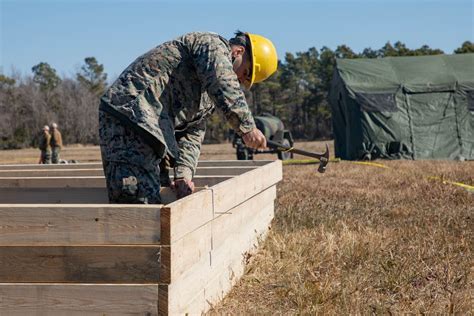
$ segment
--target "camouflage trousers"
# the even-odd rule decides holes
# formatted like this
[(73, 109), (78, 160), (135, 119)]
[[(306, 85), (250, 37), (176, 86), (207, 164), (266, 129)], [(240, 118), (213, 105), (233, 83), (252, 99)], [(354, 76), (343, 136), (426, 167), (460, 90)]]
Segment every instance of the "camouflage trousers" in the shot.
[(99, 131), (101, 152), (109, 199), (110, 203), (129, 204), (157, 204), (161, 203), (160, 190), (160, 166), (161, 157), (157, 157), (154, 150), (134, 131), (109, 114), (99, 111)]
[(54, 164), (58, 164), (60, 159), (59, 156), (61, 148), (59, 147), (52, 147), (51, 156), (51, 162)]
[(49, 150), (41, 150), (41, 163), (44, 164), (51, 164), (51, 151)]

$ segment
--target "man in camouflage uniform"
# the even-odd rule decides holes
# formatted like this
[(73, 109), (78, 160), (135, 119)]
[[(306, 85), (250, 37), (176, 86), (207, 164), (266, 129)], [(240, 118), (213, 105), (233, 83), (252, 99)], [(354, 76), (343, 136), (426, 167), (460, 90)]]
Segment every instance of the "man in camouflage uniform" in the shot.
[(253, 82), (263, 81), (276, 70), (277, 60), (275, 48), (270, 41), (258, 35), (239, 32), (229, 41), (214, 33), (194, 32), (162, 44), (137, 58), (120, 76), (101, 99), (99, 110), (99, 128), (101, 151), (110, 203), (160, 203), (160, 163), (165, 156), (167, 163), (174, 167), (174, 188), (179, 198), (192, 193), (194, 189), (192, 178), (195, 172), (206, 127), (206, 120), (217, 106), (223, 113), (235, 131), (242, 135), (247, 146), (255, 148), (266, 148), (265, 136), (256, 128), (239, 83), (250, 87)]
[(51, 137), (49, 132), (49, 128), (46, 124), (43, 128), (42, 132), (39, 139), (39, 148), (41, 152), (39, 163), (42, 164), (51, 164), (51, 148), (50, 141)]
[(57, 124), (53, 122), (51, 125), (51, 142), (50, 140), (51, 145), (52, 155), (52, 159), (51, 159), (53, 164), (58, 164), (60, 160), (60, 159), (59, 155), (63, 145), (62, 140), (62, 136), (58, 128)]

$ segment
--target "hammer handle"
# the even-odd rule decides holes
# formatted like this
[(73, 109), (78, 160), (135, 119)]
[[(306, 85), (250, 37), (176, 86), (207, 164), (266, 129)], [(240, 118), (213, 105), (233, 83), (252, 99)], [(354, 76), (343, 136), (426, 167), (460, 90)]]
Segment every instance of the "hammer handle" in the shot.
[(323, 155), (299, 149), (294, 148), (290, 146), (286, 146), (282, 144), (269, 140), (267, 140), (267, 146), (270, 148), (275, 149), (279, 151), (287, 151), (306, 156), (319, 159), (325, 156), (323, 156)]

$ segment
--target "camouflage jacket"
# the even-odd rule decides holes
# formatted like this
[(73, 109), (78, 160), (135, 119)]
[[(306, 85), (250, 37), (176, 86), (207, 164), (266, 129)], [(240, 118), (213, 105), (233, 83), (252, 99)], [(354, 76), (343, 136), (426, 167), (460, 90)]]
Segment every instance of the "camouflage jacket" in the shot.
[(49, 151), (51, 150), (51, 146), (50, 143), (51, 137), (50, 133), (46, 131), (45, 131), (41, 133), (39, 137), (39, 142), (38, 146), (41, 151)]
[(101, 99), (100, 109), (113, 115), (139, 132), (161, 158), (167, 153), (176, 160), (175, 176), (191, 178), (194, 174), (201, 145), (205, 132), (205, 121), (211, 114), (216, 106), (221, 110), (233, 128), (239, 133), (245, 133), (252, 130), (255, 125), (232, 65), (230, 45), (227, 40), (214, 33), (197, 32), (184, 35), (174, 40), (162, 44), (139, 57), (121, 74)]

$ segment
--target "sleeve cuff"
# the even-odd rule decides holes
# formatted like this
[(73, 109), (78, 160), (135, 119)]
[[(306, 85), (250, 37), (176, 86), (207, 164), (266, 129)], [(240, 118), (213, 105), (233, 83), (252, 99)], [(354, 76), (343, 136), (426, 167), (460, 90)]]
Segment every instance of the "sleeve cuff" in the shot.
[(241, 135), (243, 135), (250, 132), (255, 128), (251, 126), (246, 126), (242, 125), (239, 127), (239, 131)]
[(192, 180), (193, 176), (193, 170), (187, 166), (181, 165), (174, 168), (174, 178), (177, 179), (184, 178), (188, 180)]

